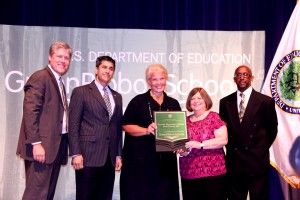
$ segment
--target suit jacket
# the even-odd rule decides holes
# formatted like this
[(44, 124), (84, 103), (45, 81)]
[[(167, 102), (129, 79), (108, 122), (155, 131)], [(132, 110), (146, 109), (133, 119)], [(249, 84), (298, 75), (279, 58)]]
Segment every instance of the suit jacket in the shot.
[(106, 105), (103, 98), (96, 85), (95, 80), (89, 84), (75, 88), (72, 93), (70, 103), (69, 128), (70, 132), (69, 136), (70, 140), (69, 148), (71, 157), (73, 155), (83, 154), (84, 166), (91, 167), (100, 167), (104, 165), (109, 151), (112, 164), (115, 166), (116, 160), (116, 156), (121, 155), (122, 143), (122, 135), (121, 120), (123, 112), (122, 111), (122, 96), (114, 90), (110, 89), (112, 93), (115, 103), (115, 107), (110, 121)]
[(226, 146), (226, 164), (229, 173), (247, 173), (255, 175), (266, 172), (269, 168), (270, 163), (269, 158), (269, 149), (276, 137), (277, 133), (277, 117), (275, 107), (275, 103), (273, 99), (256, 91), (253, 89), (245, 111), (242, 123), (239, 120), (237, 104), (237, 92), (234, 93), (220, 100), (220, 106), (219, 113), (221, 118), (227, 123), (228, 133), (228, 143)]
[[(58, 84), (56, 79), (49, 67), (48, 66), (43, 69), (36, 72), (31, 75), (24, 87), (25, 95), (23, 105), (23, 115), (17, 149), (17, 155), (26, 160), (33, 161), (32, 144), (33, 143), (41, 141), (46, 153), (46, 164), (52, 163), (57, 156), (61, 140), (62, 132), (62, 125), (64, 112), (64, 108)], [(66, 151), (65, 158), (62, 164), (66, 164), (68, 156)]]

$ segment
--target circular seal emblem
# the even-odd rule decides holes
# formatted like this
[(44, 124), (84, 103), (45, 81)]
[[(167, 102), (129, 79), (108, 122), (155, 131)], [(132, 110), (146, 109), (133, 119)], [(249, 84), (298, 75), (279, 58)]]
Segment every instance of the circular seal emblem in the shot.
[(300, 50), (295, 50), (290, 53), (284, 56), (280, 61), (275, 67), (272, 73), (270, 83), (270, 90), (273, 98), (276, 102), (277, 106), (285, 112), (293, 114), (300, 114)]

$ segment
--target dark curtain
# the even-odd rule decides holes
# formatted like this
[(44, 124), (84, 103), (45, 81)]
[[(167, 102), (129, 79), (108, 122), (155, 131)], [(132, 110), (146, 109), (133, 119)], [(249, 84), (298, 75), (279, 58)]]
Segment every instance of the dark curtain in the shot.
[[(147, 1), (141, 0), (88, 0), (84, 1), (74, 0), (49, 1), (45, 0), (0, 0), (0, 24), (19, 25), (46, 26), (81, 27), (98, 28), (118, 28), (141, 29), (185, 30), (218, 30), (231, 31), (264, 30), (266, 34), (265, 59), (265, 74), (267, 73), (280, 40), (291, 14), (296, 4), (296, 0), (151, 0)], [(272, 170), (271, 191), (271, 199), (284, 199), (280, 191), (280, 186), (276, 171)]]
[(251, 30), (266, 30), (265, 71), (267, 72), (271, 63), (281, 37), (291, 14), (296, 4), (296, 0), (191, 0), (152, 0), (148, 1), (138, 0), (109, 0), (105, 1), (97, 0), (88, 0), (84, 1), (74, 0), (51, 1), (27, 0), (0, 0), (0, 24), (21, 25), (48, 26), (86, 27), (93, 28), (121, 28), (144, 29), (183, 30), (226, 30), (230, 31)]

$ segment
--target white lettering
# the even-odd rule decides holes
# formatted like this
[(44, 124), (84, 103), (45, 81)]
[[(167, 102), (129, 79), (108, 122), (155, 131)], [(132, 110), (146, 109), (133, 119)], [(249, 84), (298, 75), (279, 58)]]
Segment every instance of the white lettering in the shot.
[[(24, 82), (25, 82), (24, 80), (12, 79), (16, 76), (13, 75), (17, 75), (17, 77), (23, 77), (23, 76), (22, 72), (18, 71), (13, 71), (9, 72), (6, 76), (5, 81), (5, 85), (8, 91), (13, 92), (11, 93), (16, 93), (22, 91), (24, 86)], [(14, 89), (12, 88), (11, 79), (12, 81), (12, 82), (17, 83), (19, 84), (16, 89)]]

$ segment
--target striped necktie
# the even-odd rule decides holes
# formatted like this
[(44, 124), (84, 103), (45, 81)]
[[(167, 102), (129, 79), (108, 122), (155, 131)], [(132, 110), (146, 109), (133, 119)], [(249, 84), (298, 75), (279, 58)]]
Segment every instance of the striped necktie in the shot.
[(65, 112), (64, 114), (66, 122), (66, 132), (68, 132), (68, 104), (65, 91), (65, 89), (61, 76), (59, 79), (60, 84), (59, 84), (61, 92), (62, 102), (63, 100), (64, 112)]
[(105, 103), (106, 104), (109, 115), (109, 121), (111, 118), (112, 114), (112, 110), (110, 101), (107, 90), (106, 88), (103, 88), (103, 96)]
[(245, 104), (244, 106), (245, 100), (245, 95), (242, 93), (240, 93), (241, 99), (239, 106), (240, 111), (239, 112), (239, 118), (241, 123), (243, 118), (244, 115), (245, 109)]

